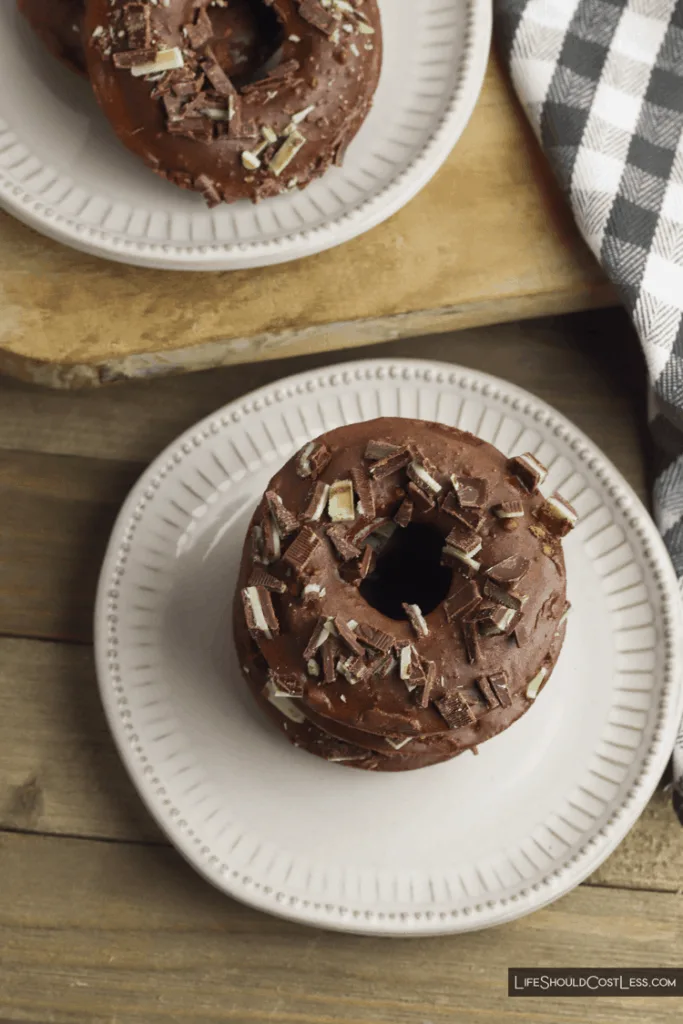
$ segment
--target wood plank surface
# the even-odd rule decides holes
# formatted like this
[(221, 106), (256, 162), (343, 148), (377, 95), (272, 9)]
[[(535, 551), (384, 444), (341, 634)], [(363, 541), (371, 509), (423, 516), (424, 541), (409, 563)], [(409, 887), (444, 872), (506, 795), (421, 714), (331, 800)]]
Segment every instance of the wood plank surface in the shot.
[(463, 1024), (479, 1021), (548, 1024), (590, 1020), (594, 1024), (672, 1024), (676, 1012), (671, 999), (508, 999), (507, 966), (678, 966), (683, 940), (683, 900), (672, 895), (582, 888), (538, 913), (492, 931), (423, 940), (387, 940), (327, 933), (268, 917), (217, 894), (168, 849), (117, 845), (30, 836), (0, 836), (0, 875), (6, 896), (0, 903), (0, 1012), (14, 1020), (43, 1019), (58, 1024), (77, 1021), (108, 1022), (224, 1021), (287, 1024)]
[(357, 346), (404, 336), (613, 304), (616, 296), (581, 239), (497, 61), (492, 60), (475, 114), (450, 159), (424, 191), (388, 222), (342, 247), (299, 262), (256, 270), (225, 273), (178, 274), (120, 266), (74, 252), (37, 234), (0, 213), (0, 370), (55, 386), (92, 386), (123, 377), (146, 377), (184, 370)]
[[(109, 733), (99, 699), (91, 648), (23, 640), (0, 639), (0, 828), (61, 835), (108, 838), (136, 842), (166, 842), (138, 798), (120, 762)], [(673, 822), (669, 796), (660, 790), (632, 832), (592, 878), (597, 884), (676, 892), (683, 886), (683, 841)]]

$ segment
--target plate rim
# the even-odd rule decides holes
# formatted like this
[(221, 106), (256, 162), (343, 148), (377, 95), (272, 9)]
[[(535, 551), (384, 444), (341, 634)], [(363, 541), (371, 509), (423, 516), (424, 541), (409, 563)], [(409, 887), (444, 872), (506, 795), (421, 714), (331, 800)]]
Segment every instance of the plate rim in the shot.
[(311, 256), (349, 241), (384, 222), (414, 198), (439, 170), (458, 141), (469, 121), (482, 88), (491, 46), (492, 28), (492, 6), (489, 0), (466, 0), (468, 37), (463, 57), (462, 72), (446, 109), (421, 153), (379, 192), (368, 197), (352, 209), (307, 230), (292, 232), (275, 239), (262, 239), (249, 242), (178, 244), (134, 239), (118, 232), (108, 232), (81, 222), (72, 216), (65, 216), (34, 197), (0, 167), (0, 207), (20, 221), (49, 238), (88, 254), (133, 266), (180, 271), (222, 271), (267, 266)]
[[(139, 478), (123, 504), (111, 532), (98, 583), (94, 614), (94, 646), (98, 686), (108, 722), (120, 756), (141, 800), (171, 843), (200, 875), (225, 894), (255, 908), (289, 920), (348, 933), (395, 937), (441, 935), (478, 930), (515, 920), (545, 906), (575, 888), (611, 854), (634, 825), (655, 790), (673, 748), (683, 697), (683, 612), (676, 575), (662, 538), (640, 499), (616, 467), (580, 429), (548, 403), (524, 389), (492, 375), (455, 364), (419, 359), (369, 359), (320, 367), (274, 381), (224, 405), (185, 430), (154, 459)], [(134, 753), (112, 682), (108, 647), (107, 606), (112, 573), (144, 492), (155, 487), (155, 475), (171, 455), (186, 458), (205, 441), (218, 435), (217, 422), (238, 424), (242, 419), (296, 395), (313, 393), (321, 386), (353, 385), (386, 378), (444, 382), (461, 391), (506, 400), (512, 409), (534, 418), (571, 446), (579, 460), (606, 486), (616, 508), (630, 517), (621, 524), (628, 537), (634, 537), (661, 594), (664, 655), (651, 742), (630, 762), (639, 770), (624, 799), (614, 808), (606, 823), (563, 864), (512, 896), (483, 901), (474, 908), (386, 913), (315, 903), (297, 898), (290, 906), (268, 887), (262, 887), (237, 871), (224, 873), (200, 856), (193, 840), (163, 808)]]

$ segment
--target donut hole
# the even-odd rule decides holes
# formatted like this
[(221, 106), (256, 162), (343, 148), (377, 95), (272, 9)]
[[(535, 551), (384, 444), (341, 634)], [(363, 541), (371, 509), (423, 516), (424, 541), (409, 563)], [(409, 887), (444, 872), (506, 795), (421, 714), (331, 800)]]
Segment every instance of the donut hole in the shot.
[(444, 538), (439, 531), (427, 524), (411, 523), (405, 528), (397, 529), (377, 560), (376, 568), (361, 584), (360, 593), (367, 603), (387, 617), (396, 620), (407, 619), (402, 603), (418, 605), (425, 616), (434, 609), (447, 597), (452, 577), (452, 570), (440, 564)]
[(231, 0), (227, 8), (211, 7), (210, 11), (214, 34), (211, 44), (218, 61), (237, 89), (261, 77), (277, 64), (284, 38), (283, 27), (275, 11), (262, 0)]

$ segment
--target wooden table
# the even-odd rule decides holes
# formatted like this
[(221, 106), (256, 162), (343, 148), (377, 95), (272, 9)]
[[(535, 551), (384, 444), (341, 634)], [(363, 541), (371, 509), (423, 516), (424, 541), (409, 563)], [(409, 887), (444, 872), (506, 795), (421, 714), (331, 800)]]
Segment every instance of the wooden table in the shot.
[[(660, 790), (626, 841), (588, 882), (548, 909), (490, 932), (426, 940), (391, 941), (326, 933), (283, 922), (239, 905), (208, 887), (169, 847), (140, 804), (112, 746), (98, 698), (90, 643), (93, 591), (109, 530), (122, 499), (145, 465), (177, 433), (231, 398), (285, 374), (330, 361), (321, 355), (111, 388), (101, 392), (48, 392), (12, 380), (0, 380), (0, 956), (0, 1020), (106, 1022), (230, 1021), (239, 1024), (442, 1024), (513, 1021), (558, 1024), (588, 1019), (595, 1024), (670, 1024), (681, 1019), (680, 999), (551, 999), (509, 1000), (506, 995), (507, 966), (675, 966), (683, 948), (683, 833), (673, 820), (668, 796)], [(351, 355), (425, 356), (494, 371), (533, 390), (566, 413), (599, 444), (644, 496), (644, 368), (623, 314), (603, 312), (400, 342)]]
[(181, 371), (356, 346), (407, 336), (614, 304), (615, 294), (583, 242), (498, 63), (492, 60), (478, 105), (463, 136), (446, 164), (420, 195), (386, 223), (342, 247), (296, 263), (243, 272), (180, 274), (121, 266), (78, 253), (45, 239), (0, 213), (0, 371), (56, 387), (88, 387), (123, 378), (145, 378)]

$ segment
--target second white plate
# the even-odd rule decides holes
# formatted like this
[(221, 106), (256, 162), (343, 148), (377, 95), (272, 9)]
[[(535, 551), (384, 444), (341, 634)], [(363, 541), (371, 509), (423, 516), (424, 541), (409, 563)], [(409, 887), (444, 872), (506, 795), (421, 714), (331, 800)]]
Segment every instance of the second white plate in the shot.
[(365, 232), (396, 212), (428, 182), (454, 147), (471, 114), (483, 80), (491, 36), (491, 0), (380, 0), (384, 35), (384, 61), (380, 85), (370, 115), (349, 150), (343, 168), (333, 168), (303, 192), (294, 192), (254, 205), (245, 201), (209, 211), (200, 198), (162, 181), (122, 147), (100, 111), (88, 87), (45, 54), (16, 9), (15, 0), (0, 3), (0, 204), (35, 229), (81, 250), (123, 262), (166, 269), (225, 270), (266, 265), (304, 257), (339, 244)]
[[(304, 374), (236, 401), (190, 430), (159, 457), (135, 487), (116, 524), (101, 576), (96, 617), (96, 653), (103, 700), (123, 759), (149, 809), (183, 855), (220, 890), (265, 910), (324, 927), (379, 934), (431, 934), (487, 927), (529, 912), (565, 893), (598, 866), (620, 841), (642, 811), (668, 759), (675, 735), (683, 633), (676, 580), (665, 549), (648, 515), (621, 476), (572, 424), (539, 400), (494, 378), (448, 366), (417, 361), (370, 361)], [(548, 489), (558, 489), (579, 510), (581, 521), (566, 543), (569, 597), (573, 605), (565, 646), (552, 679), (532, 709), (505, 733), (446, 764), (402, 774), (371, 774), (328, 763), (294, 748), (259, 712), (241, 677), (231, 637), (231, 603), (243, 540), (251, 513), (271, 474), (308, 439), (334, 426), (384, 415), (432, 419), (471, 430), (508, 453), (532, 451), (549, 467)]]

